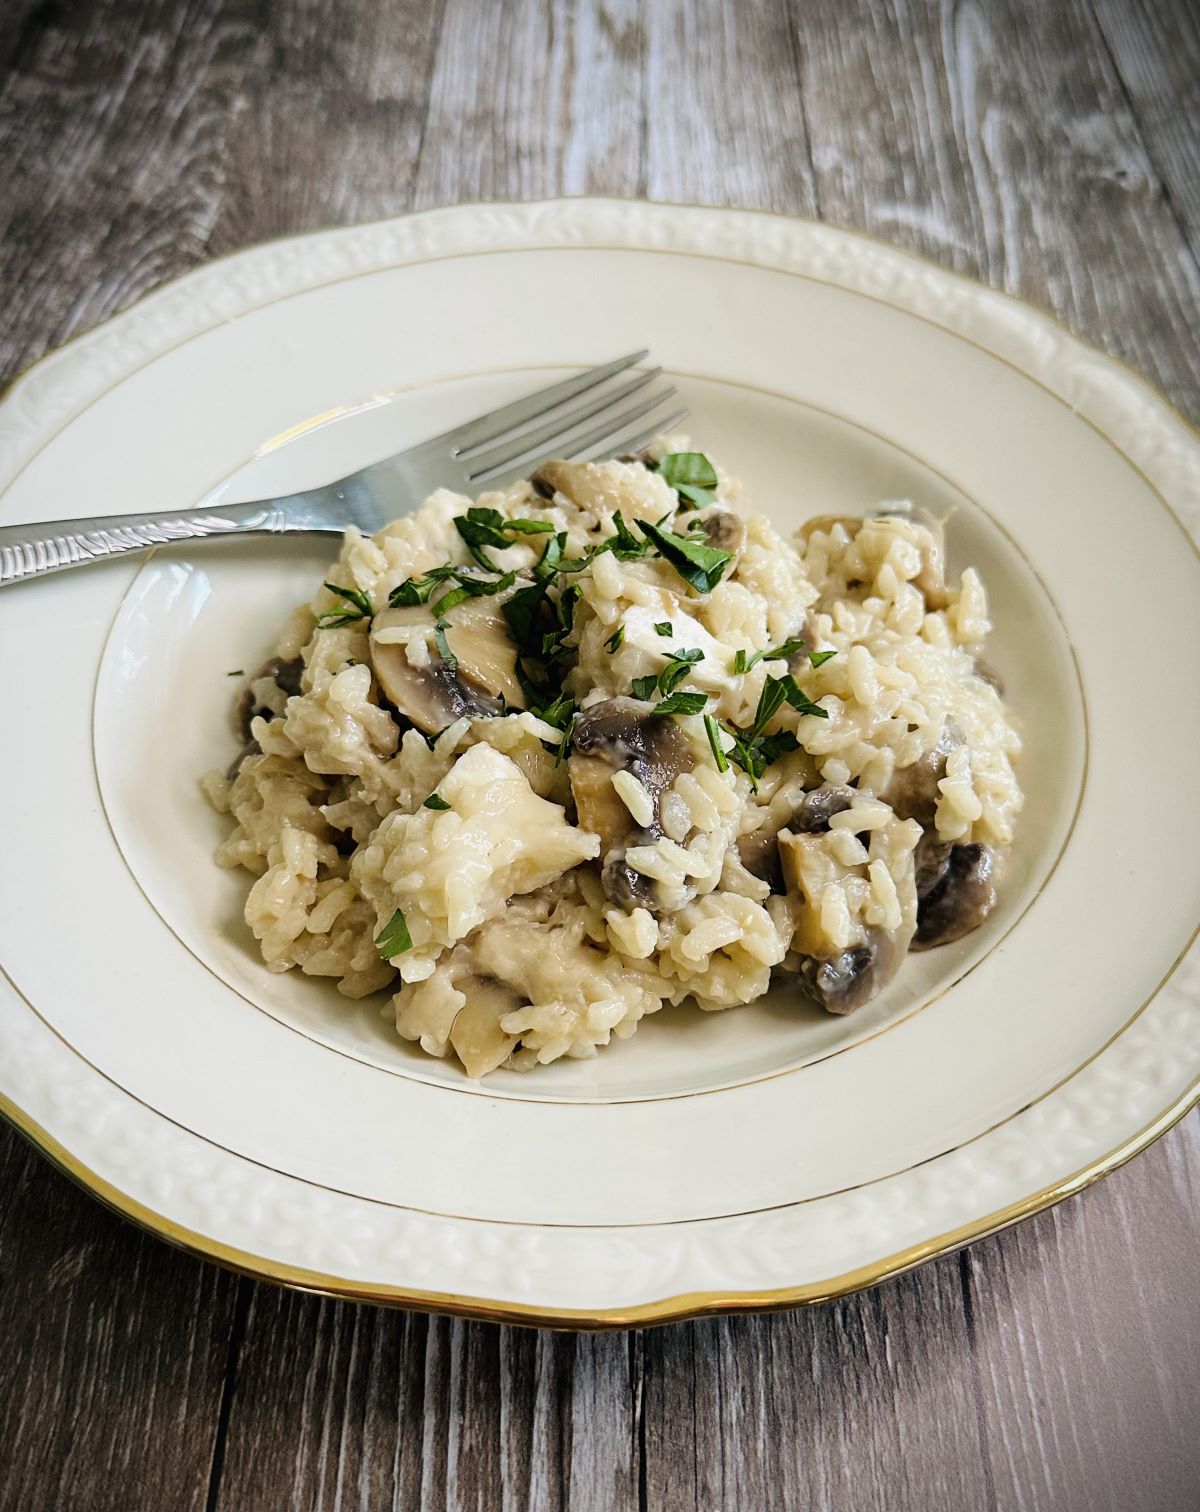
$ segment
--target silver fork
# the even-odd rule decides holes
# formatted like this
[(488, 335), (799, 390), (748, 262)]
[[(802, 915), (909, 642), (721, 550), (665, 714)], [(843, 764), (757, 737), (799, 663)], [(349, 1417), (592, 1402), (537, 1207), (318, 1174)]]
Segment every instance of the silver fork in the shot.
[(0, 587), (121, 554), (188, 538), (306, 532), (338, 534), (350, 523), (369, 533), (415, 507), (434, 489), (445, 486), (470, 494), (512, 483), (549, 456), (598, 459), (637, 449), (687, 416), (684, 407), (664, 415), (663, 408), (676, 392), (671, 385), (647, 391), (661, 373), (659, 366), (638, 371), (617, 385), (611, 382), (648, 356), (644, 349), (532, 393), (402, 452), (321, 487), (273, 499), (199, 509), (47, 521), (0, 528)]

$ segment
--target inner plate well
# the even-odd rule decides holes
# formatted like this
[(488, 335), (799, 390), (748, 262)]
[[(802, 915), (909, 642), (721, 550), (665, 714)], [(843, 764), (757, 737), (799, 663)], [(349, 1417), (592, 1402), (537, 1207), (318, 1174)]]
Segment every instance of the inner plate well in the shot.
[[(864, 512), (883, 500), (910, 499), (948, 518), (949, 572), (974, 564), (984, 576), (996, 629), (987, 654), (1022, 725), (1026, 744), (1019, 771), (1027, 799), (996, 911), (981, 930), (955, 945), (909, 957), (896, 980), (870, 1005), (847, 1019), (825, 1015), (786, 981), (755, 1005), (709, 1015), (685, 1004), (646, 1019), (633, 1040), (616, 1043), (591, 1061), (562, 1061), (531, 1073), (495, 1072), (483, 1089), (493, 1096), (569, 1101), (626, 1101), (693, 1095), (794, 1070), (853, 1047), (939, 998), (1003, 938), (1035, 899), (1065, 845), (1079, 801), (1087, 757), (1084, 709), (1072, 652), (1052, 601), (1012, 539), (949, 480), (881, 436), (789, 399), (713, 379), (683, 378), (692, 439), (743, 480), (746, 505), (789, 533), (811, 514)], [(208, 808), (198, 785), (204, 771), (228, 765), (237, 748), (229, 712), (240, 681), (228, 674), (265, 660), (291, 608), (309, 597), (338, 548), (332, 536), (188, 544), (160, 553), (139, 573), (112, 627), (98, 679), (94, 724), (96, 766), (105, 809), (123, 857), (151, 905), (189, 950), (247, 1003), (330, 1050), (390, 1073), (466, 1091), (478, 1091), (454, 1060), (437, 1061), (395, 1035), (386, 996), (352, 1003), (325, 980), (268, 972), (242, 916), (249, 874), (222, 872), (211, 860), (229, 822)], [(371, 397), (289, 432), (232, 475), (216, 492), (230, 499), (269, 496), (335, 477), (559, 376), (543, 370), (458, 379), (407, 393)]]

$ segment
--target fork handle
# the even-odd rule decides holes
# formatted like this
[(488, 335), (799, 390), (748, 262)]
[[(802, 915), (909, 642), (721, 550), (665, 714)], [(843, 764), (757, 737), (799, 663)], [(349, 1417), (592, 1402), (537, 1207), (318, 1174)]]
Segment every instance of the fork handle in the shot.
[(233, 534), (270, 534), (303, 527), (300, 521), (288, 517), (277, 503), (249, 503), (194, 510), (79, 518), (0, 527), (0, 587), (118, 555), (184, 539)]

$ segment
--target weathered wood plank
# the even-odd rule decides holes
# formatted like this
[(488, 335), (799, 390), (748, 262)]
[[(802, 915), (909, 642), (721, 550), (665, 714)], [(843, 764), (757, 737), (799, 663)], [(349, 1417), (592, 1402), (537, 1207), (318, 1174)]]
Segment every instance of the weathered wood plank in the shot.
[(647, 8), (646, 188), (650, 198), (680, 202), (750, 206), (812, 216), (817, 211), (805, 95), (801, 90), (796, 40), (786, 0), (741, 6), (723, 4), (721, 0), (697, 0), (690, 4), (658, 4)]
[(1135, 365), (1194, 417), (1200, 410), (1200, 347), (1180, 336), (1192, 326), (1200, 293), (1200, 273), (1174, 218), (1094, 18), (1083, 0), (1041, 6), (1010, 0), (985, 5), (969, 0), (873, 0), (849, 9), (832, 0), (796, 6), (796, 26), (821, 217), (873, 232), (1054, 311), (1087, 338)]
[(984, 1441), (1002, 1506), (1073, 1512), (1173, 1512), (1194, 1504), (1200, 1477), (1200, 1298), (1196, 1283), (1196, 1151), (1199, 1120), (1194, 1114), (1186, 1128), (1094, 1191), (969, 1252), (968, 1277)]
[(24, 1511), (101, 1512), (108, 1508), (144, 1512), (204, 1509), (236, 1289), (234, 1278), (143, 1235), (92, 1200), (37, 1156), (10, 1127), (0, 1130), (0, 1337), (5, 1341), (0, 1376), (0, 1506)]
[(414, 200), (421, 207), (471, 200), (532, 199), (563, 193), (637, 194), (645, 105), (641, 60), (644, 47), (642, 10), (635, 0), (579, 5), (570, 0), (536, 0), (480, 6), (472, 0), (446, 0)]
[(1200, 9), (1184, 0), (1092, 0), (1096, 15), (1125, 88), (1140, 131), (1170, 206), (1185, 228), (1194, 258), (1200, 256)]
[(225, 130), (255, 48), (256, 29), (245, 8), (209, 0), (103, 0), (94, 6), (42, 6), (30, 14), (21, 44), (0, 89), (0, 140), (4, 145), (4, 183), (0, 201), (0, 365), (0, 380), (199, 260), (205, 253), (223, 191)]
[(237, 1368), (217, 1506), (246, 1512), (283, 1507), (341, 1512), (382, 1509), (548, 1509), (591, 1506), (619, 1511), (637, 1506), (636, 1442), (626, 1336), (573, 1336), (494, 1327), (307, 1298), (256, 1288)]
[(973, 1509), (989, 1505), (988, 1468), (981, 1454), (979, 1427), (970, 1378), (970, 1345), (958, 1258), (952, 1257), (871, 1293), (825, 1307), (769, 1317), (708, 1321), (651, 1332), (644, 1341), (647, 1505), (676, 1508), (755, 1507), (855, 1508), (857, 1512), (922, 1512), (931, 1507)]
[(211, 235), (211, 250), (219, 254), (269, 237), (394, 215), (410, 208), (417, 159), (424, 129), (434, 48), (440, 25), (440, 4), (420, 0), (338, 6), (336, 16), (326, 0), (280, 0), (263, 11), (257, 47), (232, 119), (220, 206)]

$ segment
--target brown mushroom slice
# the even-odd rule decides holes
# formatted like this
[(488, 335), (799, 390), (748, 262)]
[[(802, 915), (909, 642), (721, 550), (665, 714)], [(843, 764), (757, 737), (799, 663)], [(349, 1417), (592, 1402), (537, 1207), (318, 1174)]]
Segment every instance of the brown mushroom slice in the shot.
[(800, 979), (809, 993), (827, 1012), (842, 1015), (861, 1007), (878, 993), (895, 975), (904, 957), (906, 947), (894, 935), (878, 930), (868, 930), (866, 941), (827, 958), (808, 956), (802, 959), (799, 971)]
[(500, 1027), (501, 1018), (521, 1005), (521, 999), (507, 987), (492, 978), (469, 976), (456, 981), (457, 989), (466, 994), (467, 1001), (455, 1016), (449, 1035), (449, 1042), (462, 1063), (469, 1077), (479, 1079), (504, 1063), (518, 1043), (519, 1036), (506, 1034)]
[(919, 898), (914, 948), (925, 949), (955, 941), (977, 928), (995, 905), (996, 893), (994, 884), (995, 854), (989, 847), (979, 844), (958, 844), (951, 847), (937, 877)]
[(620, 501), (616, 496), (612, 480), (597, 464), (559, 459), (552, 459), (540, 465), (531, 475), (530, 481), (542, 498), (551, 499), (558, 493), (581, 509), (599, 511), (609, 511), (620, 506)]
[[(894, 932), (871, 928), (865, 931), (865, 940), (833, 954), (822, 954), (811, 948), (814, 943), (810, 929), (808, 941), (802, 925), (792, 942), (801, 955), (799, 973), (806, 990), (828, 1013), (845, 1014), (862, 1006), (889, 982), (898, 970), (910, 944), (911, 930), (907, 927)], [(809, 835), (795, 834), (785, 830), (779, 835), (779, 854), (788, 893), (799, 899), (806, 899), (800, 876), (804, 847), (819, 843)]]
[(785, 829), (804, 834), (827, 833), (831, 817), (850, 808), (856, 790), (844, 785), (826, 784), (818, 788), (806, 791), (799, 789), (794, 793), (794, 802), (778, 815), (779, 823), (774, 822), (775, 814), (758, 829), (740, 837), (737, 842), (738, 856), (744, 866), (755, 876), (770, 883), (775, 891), (783, 891), (779, 851), (780, 832)]
[[(573, 750), (567, 765), (580, 825), (601, 839), (602, 884), (609, 899), (623, 907), (643, 906), (656, 913), (662, 908), (654, 879), (642, 875), (627, 864), (624, 856), (631, 845), (652, 843), (663, 835), (660, 817), (661, 796), (682, 772), (692, 770), (695, 760), (690, 744), (674, 720), (653, 716), (651, 704), (624, 696), (594, 703), (577, 718), (573, 730)], [(654, 812), (650, 825), (638, 825), (613, 786), (613, 776), (626, 770), (640, 782), (650, 796)]]
[(959, 733), (948, 721), (934, 746), (910, 765), (896, 769), (881, 797), (901, 819), (915, 819), (926, 829), (933, 828), (940, 791), (938, 784), (945, 776), (947, 758), (963, 741)]
[(256, 691), (256, 685), (269, 680), (287, 697), (299, 695), (304, 663), (300, 657), (286, 659), (276, 656), (267, 661), (245, 681), (237, 702), (235, 715), (238, 732), (245, 743), (251, 740), (251, 722), (256, 717), (271, 719), (277, 717), (277, 711), (262, 701), (261, 691)]
[(711, 547), (727, 552), (732, 556), (739, 554), (744, 547), (746, 536), (746, 528), (743, 520), (729, 509), (716, 509), (700, 517), (707, 543)]
[(424, 638), (431, 628), (430, 610), (424, 605), (385, 610), (374, 617), (371, 634), (371, 654), (375, 673), (383, 693), (400, 713), (425, 734), (436, 734), (460, 717), (497, 716), (507, 707), (525, 708), (525, 695), (516, 675), (517, 654), (501, 610), (495, 598), (475, 598), (456, 606), (449, 614), (444, 638), (458, 665), (450, 665), (432, 640), (428, 647), (428, 665), (415, 667), (408, 658), (406, 640), (381, 639), (381, 632), (409, 629)]

